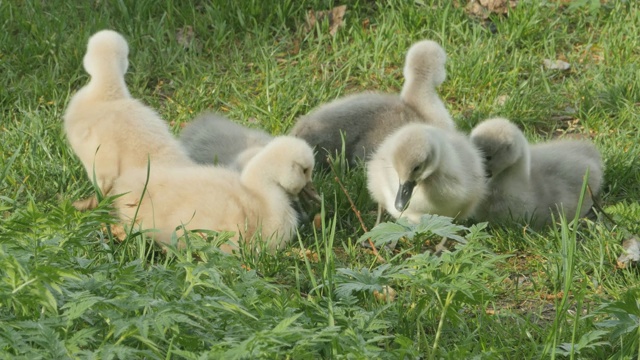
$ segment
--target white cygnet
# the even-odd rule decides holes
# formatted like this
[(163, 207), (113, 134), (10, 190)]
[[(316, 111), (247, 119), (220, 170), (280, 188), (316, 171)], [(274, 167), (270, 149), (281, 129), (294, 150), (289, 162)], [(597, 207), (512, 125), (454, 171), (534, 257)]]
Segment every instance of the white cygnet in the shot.
[(470, 136), (471, 140), (484, 154), (489, 190), (488, 195), (479, 207), (475, 218), (484, 221), (502, 222), (509, 221), (525, 221), (535, 228), (540, 228), (551, 223), (552, 215), (558, 218), (558, 210), (562, 210), (568, 220), (573, 219), (577, 209), (584, 176), (589, 171), (588, 185), (592, 194), (586, 194), (579, 215), (584, 216), (593, 204), (592, 196), (598, 196), (603, 182), (603, 165), (600, 153), (591, 142), (579, 140), (557, 140), (530, 145), (522, 132), (515, 124), (504, 118), (493, 118), (482, 122), (473, 129)]
[(374, 200), (383, 207), (395, 218), (406, 217), (413, 223), (418, 223), (422, 214), (432, 214), (462, 219), (469, 217), (486, 194), (486, 186), (481, 154), (464, 135), (456, 131), (443, 129), (430, 125), (414, 123), (402, 127), (385, 139), (367, 163), (367, 186)]
[(275, 138), (251, 159), (241, 173), (225, 168), (199, 165), (180, 167), (152, 168), (147, 181), (147, 169), (139, 169), (127, 172), (116, 182), (115, 193), (126, 193), (114, 202), (121, 218), (125, 222), (135, 221), (142, 229), (157, 229), (150, 233), (157, 242), (163, 244), (170, 243), (173, 234), (182, 235), (181, 225), (190, 230), (201, 229), (236, 232), (236, 236), (232, 239), (235, 244), (221, 246), (222, 250), (229, 253), (236, 247), (240, 238), (250, 242), (256, 234), (267, 243), (267, 248), (272, 251), (282, 247), (295, 236), (298, 220), (292, 202), (302, 191), (309, 189), (314, 162), (312, 149), (303, 140), (292, 137), (284, 136)]
[(400, 95), (373, 93), (363, 93), (347, 96), (322, 105), (299, 119), (290, 132), (291, 135), (305, 139), (316, 151), (316, 159), (319, 165), (326, 166), (327, 154), (334, 157), (342, 151), (344, 138), (345, 158), (353, 165), (358, 159), (367, 160), (369, 156), (388, 135), (403, 125), (415, 122), (430, 124), (445, 129), (454, 129), (454, 122), (435, 89), (446, 79), (445, 61), (446, 54), (440, 45), (433, 41), (425, 40), (413, 45), (407, 53), (404, 70), (405, 83)]
[[(86, 54), (83, 62), (85, 70), (91, 77), (89, 83), (77, 92), (69, 102), (64, 115), (64, 128), (70, 145), (84, 166), (89, 178), (93, 180), (94, 170), (98, 186), (103, 194), (109, 194), (115, 180), (127, 169), (147, 166), (149, 160), (151, 165), (168, 164), (188, 164), (192, 163), (187, 154), (170, 132), (169, 128), (156, 112), (136, 99), (131, 98), (124, 79), (128, 66), (128, 43), (119, 33), (109, 30), (104, 30), (93, 35), (89, 40)], [(74, 205), (81, 210), (96, 207), (96, 197), (77, 201)]]
[(249, 128), (233, 122), (225, 117), (215, 113), (207, 112), (198, 116), (183, 129), (180, 135), (180, 140), (192, 159), (200, 164), (214, 164), (231, 167), (240, 170), (250, 157), (249, 155), (256, 153), (255, 149), (265, 146), (272, 138), (269, 134), (262, 130)]

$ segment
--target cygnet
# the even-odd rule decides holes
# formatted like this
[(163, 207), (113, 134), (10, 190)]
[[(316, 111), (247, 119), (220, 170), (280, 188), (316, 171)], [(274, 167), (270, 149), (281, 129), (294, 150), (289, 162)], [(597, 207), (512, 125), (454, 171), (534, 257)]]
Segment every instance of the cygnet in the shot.
[[(70, 101), (64, 115), (64, 128), (70, 145), (83, 164), (90, 179), (95, 174), (98, 186), (103, 194), (109, 194), (115, 180), (127, 169), (147, 166), (148, 160), (152, 165), (167, 164), (188, 164), (192, 163), (186, 152), (172, 135), (166, 123), (152, 109), (135, 99), (131, 98), (124, 79), (128, 66), (128, 43), (119, 33), (109, 30), (104, 30), (93, 35), (89, 40), (86, 54), (83, 61), (84, 68), (91, 77), (89, 83), (77, 92)], [(96, 201), (95, 197), (75, 202), (76, 207), (83, 209), (95, 207)]]
[(603, 180), (603, 165), (600, 153), (591, 142), (584, 140), (557, 140), (530, 145), (522, 132), (515, 124), (504, 118), (493, 118), (482, 122), (473, 129), (470, 136), (471, 140), (484, 154), (487, 178), (489, 189), (488, 195), (479, 207), (475, 218), (484, 221), (502, 222), (509, 221), (525, 221), (535, 228), (540, 228), (551, 223), (552, 214), (558, 219), (558, 210), (563, 210), (567, 220), (574, 219), (577, 208), (584, 177), (588, 170), (588, 185), (592, 194), (586, 193), (579, 216), (586, 215), (593, 203), (593, 198), (599, 195)]
[(186, 126), (180, 135), (180, 140), (191, 158), (199, 164), (215, 164), (240, 169), (257, 150), (266, 145), (272, 138), (269, 134), (261, 130), (248, 128), (234, 122), (219, 114), (207, 112), (200, 115)]
[(454, 122), (435, 89), (446, 79), (445, 61), (447, 53), (434, 41), (424, 40), (413, 45), (407, 54), (403, 71), (405, 82), (400, 96), (396, 95), (376, 93), (364, 93), (347, 96), (322, 105), (305, 116), (300, 117), (289, 134), (305, 139), (315, 149), (317, 162), (323, 166), (327, 166), (326, 159), (328, 155), (335, 157), (342, 151), (344, 142), (345, 157), (351, 164), (355, 164), (358, 158), (365, 160), (389, 134), (403, 125), (415, 122), (430, 124), (445, 129), (454, 129)]
[(240, 237), (249, 242), (257, 233), (267, 244), (267, 248), (272, 251), (282, 247), (295, 236), (298, 220), (291, 201), (310, 186), (314, 160), (312, 149), (303, 140), (285, 136), (275, 138), (251, 159), (241, 173), (226, 168), (209, 166), (161, 167), (152, 168), (147, 181), (147, 173), (145, 169), (129, 171), (117, 180), (114, 192), (126, 194), (116, 199), (116, 207), (122, 220), (128, 222), (134, 221), (144, 229), (157, 229), (151, 233), (156, 241), (162, 244), (170, 243), (173, 232), (182, 236), (181, 225), (190, 230), (202, 229), (237, 232), (232, 240), (236, 244), (221, 246), (222, 250), (229, 253), (237, 247)]
[(469, 217), (486, 194), (486, 186), (481, 154), (462, 133), (452, 130), (447, 130), (425, 124), (416, 123), (403, 126), (384, 140), (367, 163), (367, 186), (374, 200), (395, 218), (406, 217), (413, 223), (418, 223), (422, 214), (432, 214), (462, 219)]

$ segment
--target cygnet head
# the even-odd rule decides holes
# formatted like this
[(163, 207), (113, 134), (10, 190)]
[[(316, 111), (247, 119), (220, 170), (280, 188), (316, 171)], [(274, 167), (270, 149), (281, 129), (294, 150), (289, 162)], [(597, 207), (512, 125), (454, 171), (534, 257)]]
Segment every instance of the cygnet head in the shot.
[(126, 72), (128, 68), (128, 55), (129, 51), (128, 44), (122, 35), (117, 32), (110, 30), (103, 30), (96, 33), (89, 39), (86, 54), (83, 60), (84, 67), (87, 73), (93, 77), (102, 75), (106, 72), (110, 75), (114, 68), (118, 71), (118, 75), (123, 76)]
[(440, 141), (439, 139), (441, 130), (430, 125), (418, 124), (411, 124), (403, 127), (393, 135), (395, 144), (391, 158), (393, 166), (398, 175), (399, 181), (399, 188), (396, 197), (395, 206), (398, 211), (403, 211), (409, 202), (416, 184), (426, 179), (436, 171), (439, 165), (441, 157)]
[(275, 138), (271, 141), (257, 154), (250, 160), (243, 171), (243, 175), (247, 176), (247, 170), (253, 177), (257, 173), (252, 171), (258, 167), (262, 168), (260, 173), (274, 181), (286, 191), (290, 195), (295, 196), (299, 194), (307, 184), (311, 182), (313, 169), (315, 162), (313, 152), (311, 148), (304, 140), (289, 136), (282, 136)]
[(482, 152), (485, 162), (486, 175), (490, 178), (498, 175), (526, 156), (528, 143), (521, 130), (514, 124), (508, 120), (503, 118), (493, 118), (482, 122), (473, 129), (470, 135), (471, 142)]
[(445, 61), (446, 63), (446, 54), (442, 47), (436, 42), (429, 40), (424, 40), (413, 44), (407, 53), (403, 73), (406, 82), (412, 82), (418, 79), (429, 82), (435, 88), (444, 82), (446, 78)]

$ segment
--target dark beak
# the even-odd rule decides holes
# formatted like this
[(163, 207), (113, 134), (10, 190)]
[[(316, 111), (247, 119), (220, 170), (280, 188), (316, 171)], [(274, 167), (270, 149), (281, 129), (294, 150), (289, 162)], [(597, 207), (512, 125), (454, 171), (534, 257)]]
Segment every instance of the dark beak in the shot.
[(486, 178), (490, 178), (492, 177), (492, 173), (491, 170), (487, 169), (486, 168), (485, 173)]
[(395, 202), (395, 208), (399, 211), (403, 212), (410, 200), (412, 195), (413, 190), (416, 184), (416, 181), (408, 181), (400, 185), (397, 194)]
[(300, 195), (304, 200), (308, 201), (310, 200), (320, 204), (321, 200), (321, 199), (315, 188), (313, 183), (310, 180), (301, 191)]
[(293, 201), (293, 205), (296, 210), (298, 214), (298, 218), (302, 221), (306, 222), (311, 220), (315, 214), (319, 212), (321, 207), (321, 198), (317, 192), (312, 182), (310, 180), (300, 192), (297, 197)]

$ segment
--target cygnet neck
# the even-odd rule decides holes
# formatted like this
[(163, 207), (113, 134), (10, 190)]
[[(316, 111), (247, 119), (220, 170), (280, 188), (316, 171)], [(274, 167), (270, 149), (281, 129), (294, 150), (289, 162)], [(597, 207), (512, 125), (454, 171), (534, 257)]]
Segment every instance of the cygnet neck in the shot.
[(131, 97), (124, 79), (124, 76), (115, 64), (101, 64), (101, 70), (94, 74), (91, 74), (91, 79), (86, 88), (87, 95), (93, 98), (103, 100), (114, 100)]
[(459, 169), (459, 162), (457, 158), (453, 157), (447, 156), (447, 154), (451, 154), (455, 152), (451, 145), (448, 141), (443, 141), (440, 136), (431, 136), (430, 140), (433, 144), (434, 151), (438, 154), (437, 157), (437, 161), (434, 165), (434, 171), (431, 175), (432, 177), (447, 176), (456, 172), (454, 170)]
[(521, 154), (517, 159), (515, 163), (508, 167), (495, 177), (494, 181), (512, 181), (516, 180), (522, 184), (528, 183), (530, 178), (530, 152), (528, 144), (525, 144), (521, 150)]
[(265, 154), (259, 154), (252, 158), (241, 173), (240, 180), (243, 186), (253, 193), (255, 198), (250, 205), (255, 208), (260, 210), (261, 217), (260, 220), (263, 234), (268, 237), (275, 236), (286, 239), (289, 239), (295, 228), (295, 221), (296, 217), (295, 212), (291, 206), (291, 199), (289, 194), (275, 178), (273, 172), (274, 167), (271, 166)]
[[(401, 91), (401, 97), (407, 102), (415, 105), (419, 105), (422, 99), (432, 98), (437, 95), (435, 91), (435, 85), (431, 83), (428, 79), (416, 78), (406, 80)], [(415, 73), (413, 76), (416, 77)], [(417, 106), (418, 108), (421, 106)]]
[(411, 81), (407, 81), (403, 87), (400, 96), (404, 103), (408, 105), (420, 114), (424, 118), (432, 121), (436, 125), (447, 123), (445, 127), (449, 128), (448, 123), (446, 119), (431, 119), (435, 116), (438, 117), (443, 113), (447, 113), (443, 103), (438, 94), (434, 84), (426, 79), (412, 79)]
[(243, 185), (256, 193), (268, 198), (282, 200), (283, 198), (287, 198), (286, 190), (282, 187), (274, 177), (272, 172), (273, 168), (268, 161), (264, 158), (263, 154), (258, 154), (249, 161), (241, 173), (240, 181)]

